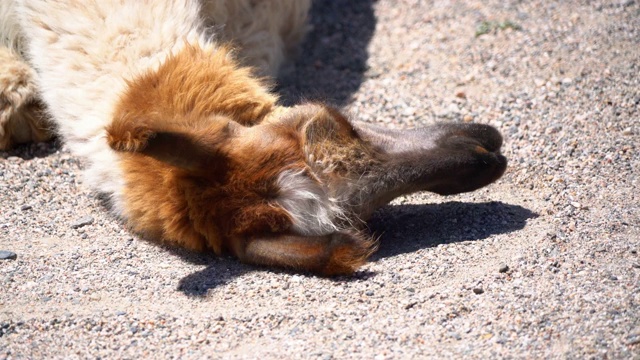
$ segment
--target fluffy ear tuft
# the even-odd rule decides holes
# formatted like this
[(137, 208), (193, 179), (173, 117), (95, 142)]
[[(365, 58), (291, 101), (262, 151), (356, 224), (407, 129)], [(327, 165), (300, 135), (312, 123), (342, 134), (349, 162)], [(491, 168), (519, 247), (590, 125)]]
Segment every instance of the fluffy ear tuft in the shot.
[(310, 106), (307, 115), (309, 119), (304, 127), (304, 136), (306, 145), (316, 145), (328, 140), (339, 143), (342, 142), (350, 142), (354, 137), (358, 137), (358, 134), (345, 117), (336, 110), (328, 107), (315, 105), (317, 106)]
[(137, 152), (142, 150), (147, 146), (149, 139), (154, 137), (155, 133), (150, 129), (148, 127), (139, 125), (137, 126), (126, 126), (121, 122), (113, 122), (107, 129), (107, 142), (112, 149), (123, 152)]

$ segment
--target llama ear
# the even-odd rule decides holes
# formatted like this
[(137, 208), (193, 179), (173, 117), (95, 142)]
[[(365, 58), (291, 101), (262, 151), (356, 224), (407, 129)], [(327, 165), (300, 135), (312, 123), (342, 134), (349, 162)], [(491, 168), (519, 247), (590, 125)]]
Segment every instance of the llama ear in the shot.
[(209, 143), (204, 139), (200, 138), (196, 135), (177, 132), (159, 132), (153, 134), (147, 141), (146, 146), (137, 152), (173, 166), (184, 169), (194, 171), (201, 169), (205, 169), (213, 163), (220, 163), (220, 159), (222, 155), (216, 143)]
[(129, 152), (145, 155), (172, 166), (192, 171), (203, 170), (211, 170), (211, 166), (217, 167), (226, 162), (223, 148), (234, 134), (237, 124), (232, 122), (218, 122), (214, 121), (199, 127), (195, 126), (186, 128), (154, 130), (143, 124), (127, 127), (115, 122), (107, 128), (107, 141), (111, 148), (120, 152)]
[(303, 129), (305, 142), (306, 145), (318, 145), (325, 141), (330, 141), (335, 143), (350, 142), (354, 137), (358, 137), (358, 134), (345, 117), (336, 110), (328, 107), (313, 105), (308, 111), (307, 117), (309, 118)]

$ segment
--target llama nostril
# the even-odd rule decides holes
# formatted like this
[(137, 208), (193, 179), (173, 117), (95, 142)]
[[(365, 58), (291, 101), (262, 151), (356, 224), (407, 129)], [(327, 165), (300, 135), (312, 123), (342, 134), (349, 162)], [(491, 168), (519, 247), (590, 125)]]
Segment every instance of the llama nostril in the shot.
[(501, 147), (503, 142), (503, 138), (498, 130), (488, 125), (480, 124), (474, 124), (467, 127), (468, 131), (466, 135), (473, 139), (489, 152), (497, 152)]

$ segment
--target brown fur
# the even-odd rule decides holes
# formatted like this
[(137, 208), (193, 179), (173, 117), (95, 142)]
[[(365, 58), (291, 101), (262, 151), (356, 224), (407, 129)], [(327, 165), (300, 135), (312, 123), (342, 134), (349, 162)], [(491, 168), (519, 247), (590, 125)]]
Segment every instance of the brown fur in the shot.
[(307, 105), (302, 109), (307, 113), (299, 117), (310, 119), (304, 129), (304, 141), (305, 151), (312, 159), (318, 173), (323, 173), (324, 177), (331, 178), (333, 183), (341, 178), (346, 181), (352, 181), (353, 176), (359, 177), (369, 172), (372, 168), (380, 166), (380, 155), (377, 148), (360, 137), (353, 125), (338, 110), (320, 105), (313, 107)]
[(309, 271), (329, 276), (352, 273), (365, 263), (367, 258), (377, 249), (376, 243), (362, 235), (350, 232), (338, 232), (331, 235), (307, 237), (292, 235), (282, 235), (275, 237), (258, 237), (250, 239), (236, 254), (241, 260), (257, 264), (272, 266), (281, 266), (285, 264), (297, 269)]
[[(130, 82), (128, 93), (137, 95), (125, 97), (116, 110), (114, 120), (127, 123), (131, 121), (161, 123), (159, 122), (178, 123), (185, 121), (177, 119), (191, 115), (196, 123), (202, 117), (214, 115), (224, 115), (243, 125), (251, 125), (259, 122), (273, 110), (277, 98), (269, 92), (265, 83), (253, 76), (248, 68), (240, 68), (235, 62), (229, 49), (224, 47), (213, 49), (201, 49), (196, 46), (187, 46), (183, 51), (167, 59), (159, 69), (143, 75)], [(165, 120), (156, 119), (162, 116)], [(171, 115), (175, 119), (167, 119)]]
[[(328, 275), (347, 274), (356, 270), (376, 248), (376, 242), (357, 231), (357, 220), (365, 220), (375, 209), (402, 194), (424, 190), (445, 194), (471, 191), (499, 179), (506, 167), (506, 160), (499, 152), (503, 137), (492, 127), (475, 124), (445, 124), (405, 131), (387, 130), (350, 122), (340, 112), (320, 104), (305, 104), (291, 108), (279, 107), (267, 86), (235, 63), (227, 48), (209, 49), (188, 46), (158, 68), (130, 81), (115, 110), (113, 120), (107, 129), (107, 140), (110, 146), (121, 153), (120, 165), (124, 173), (124, 214), (134, 230), (169, 243), (199, 251), (210, 249), (218, 254), (228, 252), (249, 263), (285, 267)], [(281, 202), (280, 176), (285, 172), (294, 173), (326, 193), (317, 195), (339, 200), (341, 208), (330, 220), (335, 231), (316, 230), (315, 235), (301, 235), (294, 225), (316, 214), (313, 206), (288, 211)]]
[[(366, 260), (373, 243), (361, 236), (348, 241), (330, 241), (336, 237), (342, 239), (351, 237), (339, 234), (322, 237), (322, 241), (288, 234), (291, 224), (290, 215), (274, 202), (279, 190), (276, 184), (279, 174), (285, 170), (305, 171), (305, 161), (301, 147), (301, 133), (296, 126), (266, 123), (252, 127), (275, 109), (275, 99), (261, 82), (251, 77), (248, 70), (237, 67), (224, 47), (213, 51), (190, 47), (166, 61), (157, 71), (145, 74), (131, 82), (115, 112), (114, 120), (107, 130), (107, 142), (116, 150), (123, 152), (121, 164), (125, 174), (125, 214), (133, 228), (137, 231), (189, 249), (202, 251), (208, 248), (219, 254), (227, 250), (248, 262), (277, 265), (316, 271), (326, 275), (351, 272)], [(256, 236), (269, 236), (269, 245), (254, 255), (255, 244), (265, 244), (265, 240), (257, 240)], [(246, 244), (253, 244), (247, 251)]]

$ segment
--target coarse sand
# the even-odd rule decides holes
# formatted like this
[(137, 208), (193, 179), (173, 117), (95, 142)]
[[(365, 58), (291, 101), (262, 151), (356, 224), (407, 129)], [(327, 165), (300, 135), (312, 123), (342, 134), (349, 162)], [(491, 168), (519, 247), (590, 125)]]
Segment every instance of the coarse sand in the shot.
[(640, 1), (397, 0), (317, 0), (312, 11), (313, 27), (296, 61), (285, 68), (276, 88), (286, 104), (314, 98), (330, 101), (358, 119), (404, 129), (438, 121), (489, 123), (503, 132), (509, 167), (501, 181), (469, 194), (446, 197), (423, 193), (400, 198), (375, 214), (368, 227), (380, 238), (380, 249), (355, 276), (330, 279), (245, 265), (231, 258), (189, 253), (152, 244), (129, 232), (81, 182), (82, 162), (59, 143), (33, 144), (0, 154), (0, 251), (0, 299), (0, 358), (115, 358), (333, 359), (498, 358), (640, 359), (640, 213), (638, 185), (640, 163)]

